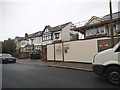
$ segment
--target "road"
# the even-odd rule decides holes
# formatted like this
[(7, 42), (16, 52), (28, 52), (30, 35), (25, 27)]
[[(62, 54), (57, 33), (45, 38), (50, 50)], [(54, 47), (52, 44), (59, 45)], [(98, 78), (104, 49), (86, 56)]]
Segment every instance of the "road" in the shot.
[(115, 86), (106, 82), (105, 80), (100, 77), (96, 76), (93, 72), (82, 71), (78, 70), (66, 69), (62, 68), (48, 67), (46, 66), (30, 65), (15, 63), (17, 64), (6, 64), (2, 65), (2, 87), (5, 88), (118, 88), (118, 86)]

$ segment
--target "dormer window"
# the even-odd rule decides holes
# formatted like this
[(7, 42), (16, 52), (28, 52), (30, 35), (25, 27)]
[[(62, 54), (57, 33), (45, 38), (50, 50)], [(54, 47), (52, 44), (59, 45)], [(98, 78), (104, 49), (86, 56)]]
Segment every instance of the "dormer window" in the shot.
[(60, 33), (55, 33), (55, 39), (59, 39), (60, 37)]

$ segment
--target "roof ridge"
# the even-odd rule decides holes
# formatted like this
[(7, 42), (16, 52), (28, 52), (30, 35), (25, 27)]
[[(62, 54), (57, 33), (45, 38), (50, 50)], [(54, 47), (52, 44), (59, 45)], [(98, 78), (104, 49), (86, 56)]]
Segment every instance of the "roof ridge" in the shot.
[(54, 27), (51, 28), (54, 28), (60, 26), (69, 24), (70, 23), (72, 22), (66, 22), (68, 23), (61, 24)]
[[(120, 11), (112, 13), (112, 15), (115, 14), (120, 13)], [(107, 14), (101, 17), (109, 16), (111, 14)]]

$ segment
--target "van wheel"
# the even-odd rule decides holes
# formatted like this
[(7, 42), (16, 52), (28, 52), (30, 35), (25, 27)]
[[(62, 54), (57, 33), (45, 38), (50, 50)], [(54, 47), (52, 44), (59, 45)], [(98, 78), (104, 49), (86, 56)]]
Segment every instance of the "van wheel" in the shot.
[(112, 67), (108, 67), (105, 72), (105, 76), (109, 82), (113, 84), (118, 85), (120, 84), (120, 67), (116, 66), (110, 66)]

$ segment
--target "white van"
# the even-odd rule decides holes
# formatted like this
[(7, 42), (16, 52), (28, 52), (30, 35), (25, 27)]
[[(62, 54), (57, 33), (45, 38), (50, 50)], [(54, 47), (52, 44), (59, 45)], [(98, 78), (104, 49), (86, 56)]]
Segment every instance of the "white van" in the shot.
[(107, 77), (107, 79), (110, 83), (117, 84), (117, 85), (120, 84), (120, 42), (116, 44), (113, 48), (105, 50), (95, 55), (93, 61), (92, 65), (93, 69), (93, 70), (96, 74), (101, 76), (105, 76), (106, 79)]

